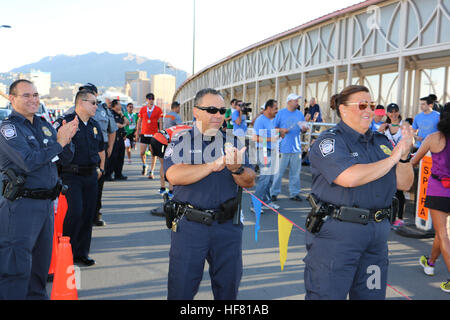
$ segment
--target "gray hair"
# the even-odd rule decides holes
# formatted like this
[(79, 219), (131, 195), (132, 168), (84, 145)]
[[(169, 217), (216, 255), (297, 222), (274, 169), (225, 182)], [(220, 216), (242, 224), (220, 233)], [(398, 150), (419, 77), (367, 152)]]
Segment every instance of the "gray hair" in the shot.
[(194, 100), (194, 106), (198, 106), (201, 100), (204, 96), (208, 94), (217, 95), (223, 98), (223, 96), (218, 90), (211, 88), (207, 88), (199, 91), (197, 93)]

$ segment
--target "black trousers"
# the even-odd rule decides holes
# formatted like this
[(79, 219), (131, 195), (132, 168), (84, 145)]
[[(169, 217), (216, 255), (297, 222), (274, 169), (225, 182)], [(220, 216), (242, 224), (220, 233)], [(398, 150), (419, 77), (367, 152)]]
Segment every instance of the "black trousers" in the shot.
[(107, 176), (111, 176), (113, 172), (115, 177), (115, 178), (120, 177), (122, 176), (122, 172), (124, 163), (125, 151), (125, 143), (123, 138), (121, 137), (117, 137), (115, 142), (114, 145), (112, 153), (110, 158), (110, 162), (109, 171), (107, 172)]
[(107, 152), (108, 148), (108, 143), (105, 143), (104, 149), (105, 151), (105, 155), (106, 159), (105, 160), (105, 170), (104, 168), (105, 174), (102, 175), (102, 176), (98, 181), (97, 197), (96, 206), (96, 212), (94, 216), (94, 222), (99, 220), (100, 210), (102, 206), (102, 202), (101, 201), (103, 188), (105, 180), (105, 176), (110, 163)]
[(98, 187), (97, 180), (98, 175), (95, 170), (90, 176), (82, 176), (71, 174), (62, 174), (63, 183), (69, 186), (66, 196), (68, 208), (63, 225), (63, 235), (71, 238), (70, 240), (74, 257), (87, 257), (90, 249), (93, 222), (95, 214)]

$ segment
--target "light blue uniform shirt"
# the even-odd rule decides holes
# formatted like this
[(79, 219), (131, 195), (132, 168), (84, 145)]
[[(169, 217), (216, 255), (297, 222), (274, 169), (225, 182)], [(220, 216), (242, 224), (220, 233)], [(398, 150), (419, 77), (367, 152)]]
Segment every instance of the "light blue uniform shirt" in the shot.
[(281, 141), (280, 144), (280, 153), (297, 153), (301, 152), (301, 129), (297, 122), (305, 121), (303, 113), (298, 110), (290, 111), (286, 108), (279, 111), (278, 112), (274, 120), (275, 128), (289, 129), (289, 131)]
[[(430, 134), (438, 131), (437, 126), (440, 119), (440, 113), (434, 111), (430, 112), (432, 113), (427, 114), (423, 113), (419, 113), (414, 119), (412, 127), (415, 130), (419, 129), (417, 135), (424, 139)], [(420, 148), (422, 141), (416, 141), (416, 146)]]

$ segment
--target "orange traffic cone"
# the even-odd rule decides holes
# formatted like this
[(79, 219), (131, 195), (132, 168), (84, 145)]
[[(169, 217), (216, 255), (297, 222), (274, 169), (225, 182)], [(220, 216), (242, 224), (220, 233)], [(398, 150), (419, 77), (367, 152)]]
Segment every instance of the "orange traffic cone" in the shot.
[(64, 195), (60, 194), (58, 199), (58, 203), (56, 215), (55, 220), (55, 227), (56, 233), (58, 237), (62, 236), (63, 232), (63, 225), (68, 206), (66, 197)]
[(76, 281), (75, 270), (73, 263), (73, 259), (72, 250), (69, 237), (62, 237), (58, 240), (60, 240), (57, 251), (58, 251), (56, 265), (56, 267), (51, 295), (51, 300), (78, 300), (77, 287)]

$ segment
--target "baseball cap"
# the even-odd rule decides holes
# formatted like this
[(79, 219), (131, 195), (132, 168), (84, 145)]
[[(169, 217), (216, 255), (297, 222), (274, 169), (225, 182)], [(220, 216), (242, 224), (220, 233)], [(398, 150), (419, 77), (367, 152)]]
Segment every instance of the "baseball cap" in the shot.
[(260, 106), (261, 111), (262, 110), (265, 110), (265, 104), (264, 104)]
[(380, 105), (377, 105), (374, 113), (376, 114), (374, 115), (383, 116), (386, 114), (384, 106)]
[(293, 93), (292, 93), (288, 95), (286, 102), (288, 102), (292, 100), (296, 100), (301, 98), (302, 97)]
[(391, 103), (387, 106), (386, 111), (389, 112), (393, 112), (391, 111), (395, 110), (399, 111), (399, 107), (398, 105), (394, 103)]
[(98, 93), (98, 89), (97, 88), (94, 84), (90, 83), (88, 83), (79, 88), (79, 90), (83, 90), (83, 89), (91, 91), (96, 93), (96, 94)]

